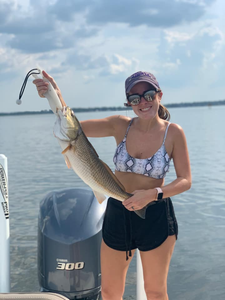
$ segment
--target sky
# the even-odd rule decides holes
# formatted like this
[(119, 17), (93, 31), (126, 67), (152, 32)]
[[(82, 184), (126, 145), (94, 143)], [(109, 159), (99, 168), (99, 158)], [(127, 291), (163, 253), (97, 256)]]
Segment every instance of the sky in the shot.
[(75, 107), (123, 106), (125, 101), (124, 82), (127, 77), (137, 71), (148, 71), (155, 75), (163, 92), (162, 104), (174, 103), (225, 100), (225, 1), (221, 0), (50, 0), (0, 0), (0, 112), (36, 111), (50, 109), (47, 100), (39, 97), (30, 77), (22, 99), (23, 103), (19, 107), (16, 103), (23, 81), (28, 71), (35, 67), (39, 67), (47, 71), (56, 81), (68, 106)]

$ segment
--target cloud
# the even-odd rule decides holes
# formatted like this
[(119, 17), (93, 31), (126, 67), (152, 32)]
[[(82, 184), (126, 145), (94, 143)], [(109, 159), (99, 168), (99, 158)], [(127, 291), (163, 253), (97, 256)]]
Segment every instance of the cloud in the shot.
[(50, 15), (56, 16), (57, 20), (64, 22), (73, 22), (77, 15), (82, 15), (88, 25), (98, 25), (113, 23), (124, 23), (130, 26), (135, 26), (146, 25), (150, 27), (158, 27), (162, 28), (169, 27), (187, 22), (187, 23), (195, 21), (204, 15), (206, 7), (212, 4), (216, 0), (150, 0), (138, 0), (140, 1), (132, 0), (113, 0), (115, 1), (107, 0), (66, 0), (62, 1), (58, 0), (53, 4), (48, 6), (47, 11)]
[(174, 62), (167, 62), (162, 64), (162, 67), (166, 70), (167, 70), (171, 71), (176, 70), (178, 69), (180, 64), (181, 64), (180, 59), (176, 59), (176, 61)]
[(33, 17), (21, 18), (16, 17), (6, 22), (0, 26), (0, 32), (6, 34), (15, 34), (13, 35), (28, 34), (33, 37), (37, 34), (40, 34), (53, 31), (54, 30), (54, 26), (53, 26), (55, 22), (51, 22), (51, 20), (47, 20), (44, 18), (42, 18), (42, 22), (40, 24), (39, 22), (36, 18), (36, 16)]
[(167, 30), (163, 31), (165, 32), (165, 38), (168, 42), (170, 46), (174, 46), (174, 44), (178, 42), (179, 43), (187, 42), (187, 41), (192, 39), (193, 35), (194, 34), (190, 34), (181, 32), (176, 32)]
[(6, 49), (0, 48), (0, 81), (3, 82), (7, 82), (7, 80), (9, 80), (13, 79), (16, 75), (17, 72), (14, 67), (15, 65), (15, 57), (11, 56), (14, 54), (9, 50), (8, 52)]
[(8, 1), (10, 2), (0, 2), (0, 29), (2, 24), (6, 24), (5, 23), (8, 19), (11, 13), (12, 9), (12, 1)]
[[(46, 9), (43, 8), (43, 5), (35, 8), (37, 9), (33, 9), (30, 6), (29, 12), (24, 11), (20, 5), (17, 5), (15, 1), (11, 1), (7, 2), (2, 1), (0, 4), (0, 33), (9, 34), (28, 34), (33, 35), (48, 32), (54, 30), (55, 18), (53, 15), (46, 15)], [(30, 2), (33, 3), (33, 1)]]
[(48, 12), (51, 14), (56, 15), (58, 20), (65, 22), (71, 22), (74, 20), (74, 16), (77, 14), (82, 13), (86, 12), (85, 11), (93, 1), (91, 0), (62, 0), (64, 1), (59, 0), (54, 4), (49, 6), (48, 8)]
[(12, 0), (10, 3), (0, 2), (0, 34), (8, 37), (6, 45), (9, 47), (19, 50), (26, 53), (32, 53), (45, 52), (60, 49), (66, 49), (74, 46), (74, 43), (81, 38), (86, 38), (94, 35), (99, 31), (91, 26), (85, 28), (84, 20), (78, 16), (78, 18), (74, 24), (66, 22), (61, 22), (60, 19), (57, 19), (54, 13), (50, 13), (52, 5), (49, 4), (44, 1), (31, 1), (30, 3), (29, 12), (23, 11), (21, 7), (15, 4)]
[(11, 70), (10, 65), (6, 62), (0, 62), (0, 81), (3, 82), (7, 82), (5, 81), (10, 80), (15, 77), (15, 75)]
[(113, 57), (113, 62), (110, 64), (108, 70), (110, 71), (107, 73), (114, 75), (118, 75), (116, 74), (127, 72), (127, 70), (131, 69), (135, 69), (139, 62), (138, 60), (134, 58), (130, 59), (130, 60), (117, 54), (114, 54)]
[(210, 0), (198, 2), (197, 1), (155, 0), (152, 1), (146, 0), (135, 1), (137, 0), (111, 1), (100, 0), (94, 5), (90, 6), (86, 17), (88, 24), (95, 24), (120, 23), (125, 23), (131, 26), (135, 26), (146, 25), (150, 27), (158, 27), (162, 28), (169, 27), (181, 24), (185, 22), (189, 23), (197, 20), (204, 15), (206, 4), (211, 5), (216, 0)]
[(74, 47), (80, 39), (89, 38), (97, 35), (99, 31), (104, 30), (104, 26), (111, 23), (121, 23), (129, 25), (131, 27), (143, 25), (154, 28), (161, 28), (170, 27), (185, 23), (190, 23), (197, 20), (204, 15), (206, 6), (212, 4), (215, 0), (194, 1), (188, 0), (151, 0), (142, 0), (138, 1), (134, 0), (117, 0), (113, 1), (99, 0), (68, 0), (52, 2), (41, 1), (30, 1), (29, 11), (24, 11), (21, 6), (17, 5), (15, 1), (5, 2), (7, 1), (0, 2), (0, 33), (10, 37), (7, 46), (21, 51), (25, 53), (33, 53), (48, 52), (54, 50), (66, 49)]
[(15, 1), (10, 1), (9, 4), (2, 2), (0, 4), (0, 9), (1, 13), (6, 14), (5, 18), (0, 20), (0, 31), (3, 37), (8, 37), (5, 45), (11, 48), (17, 49), (27, 53), (32, 53), (36, 52), (49, 51), (53, 49), (58, 46), (58, 40), (55, 41), (54, 28), (55, 30), (55, 21), (54, 16), (49, 15), (49, 16), (46, 15), (45, 10), (42, 11), (43, 6), (38, 8), (35, 10), (30, 7), (29, 12), (24, 11), (20, 5), (16, 5)]
[(84, 77), (87, 82), (94, 77), (93, 76), (92, 71), (96, 71), (98, 75), (103, 76), (112, 76), (117, 75), (122, 73), (123, 74), (130, 71), (136, 70), (139, 63), (138, 59), (133, 58), (129, 59), (122, 56), (118, 54), (106, 55), (102, 55), (97, 57), (93, 57), (90, 55), (78, 54), (77, 51), (74, 51), (69, 54), (67, 58), (62, 64), (62, 66), (74, 66), (75, 70), (80, 70), (86, 72), (88, 71), (88, 75), (85, 73)]
[(98, 57), (94, 58), (90, 55), (86, 54), (78, 54), (76, 49), (75, 51), (73, 51), (68, 55), (66, 59), (62, 64), (62, 65), (73, 66), (78, 70), (100, 69), (105, 67), (108, 66), (108, 61), (107, 57), (103, 55)]
[(224, 42), (224, 34), (217, 28), (210, 26), (206, 26), (191, 34), (166, 30), (164, 32), (159, 48), (159, 56), (164, 58), (166, 60), (162, 63), (161, 76), (167, 86), (180, 86), (195, 84), (204, 77), (207, 82), (206, 77), (211, 78), (211, 82), (215, 81), (210, 75), (216, 67), (218, 73), (219, 66), (224, 60), (221, 61), (221, 57), (225, 47)]
[(59, 49), (64, 49), (72, 47), (74, 45), (73, 42), (70, 37), (64, 36), (58, 36), (57, 33), (48, 33), (44, 34), (36, 34), (35, 36), (31, 37), (30, 35), (24, 34), (16, 35), (6, 44), (12, 48), (17, 49), (23, 52), (28, 53), (38, 53), (56, 50)]

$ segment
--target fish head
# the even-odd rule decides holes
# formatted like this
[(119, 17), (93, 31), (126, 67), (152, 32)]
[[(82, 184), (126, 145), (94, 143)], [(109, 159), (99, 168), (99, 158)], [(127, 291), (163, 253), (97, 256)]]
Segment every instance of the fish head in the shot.
[(63, 107), (63, 109), (57, 111), (58, 118), (55, 124), (54, 131), (54, 135), (60, 139), (61, 140), (68, 141), (72, 141), (76, 139), (79, 134), (81, 130), (81, 126), (73, 111), (68, 107)]

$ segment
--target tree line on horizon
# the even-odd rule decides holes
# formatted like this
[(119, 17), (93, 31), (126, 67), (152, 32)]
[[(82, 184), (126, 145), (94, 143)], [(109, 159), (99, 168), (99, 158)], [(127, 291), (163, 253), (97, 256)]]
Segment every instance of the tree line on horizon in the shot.
[[(165, 104), (164, 106), (167, 108), (187, 107), (211, 106), (225, 105), (225, 100), (219, 100), (217, 101), (210, 101), (198, 102), (194, 102), (188, 103), (190, 102), (182, 103), (177, 103)], [(133, 108), (129, 107), (114, 107), (116, 106), (111, 107), (107, 107), (103, 106), (105, 107), (100, 107), (80, 108), (72, 108), (72, 109), (75, 113), (84, 112), (107, 111), (115, 111), (130, 110)], [(54, 113), (50, 110), (43, 110), (39, 111), (30, 111), (18, 112), (0, 113), (0, 116), (19, 115), (38, 114), (45, 114)]]

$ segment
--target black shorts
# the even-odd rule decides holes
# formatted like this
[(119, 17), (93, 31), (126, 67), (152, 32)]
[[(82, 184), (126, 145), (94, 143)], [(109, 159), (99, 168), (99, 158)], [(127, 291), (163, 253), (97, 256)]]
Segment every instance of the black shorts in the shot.
[(134, 212), (128, 210), (123, 206), (121, 202), (113, 198), (109, 198), (104, 219), (102, 232), (104, 243), (115, 250), (126, 251), (138, 248), (141, 251), (148, 251), (158, 247), (166, 240), (168, 236), (174, 235), (178, 236), (178, 227), (171, 198), (168, 198), (153, 202), (148, 207), (146, 211), (146, 219), (142, 219)]

